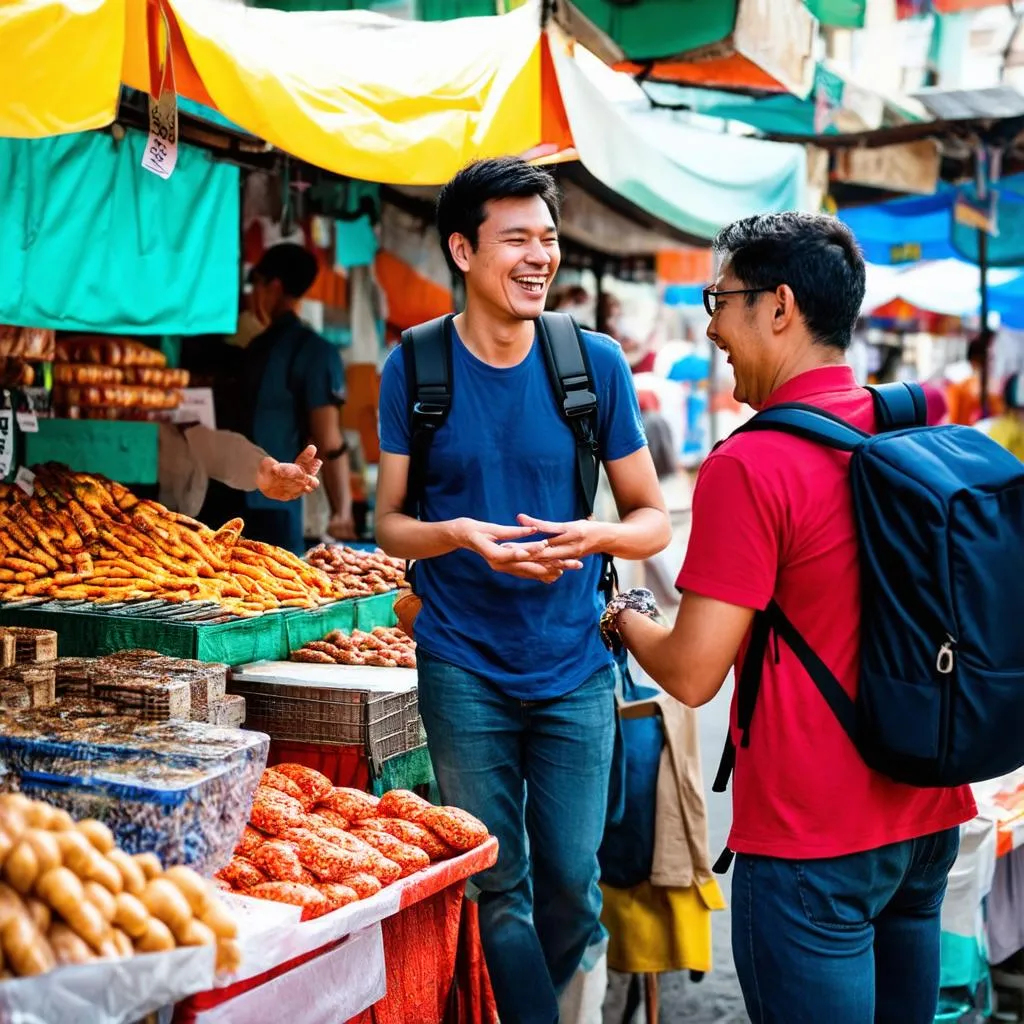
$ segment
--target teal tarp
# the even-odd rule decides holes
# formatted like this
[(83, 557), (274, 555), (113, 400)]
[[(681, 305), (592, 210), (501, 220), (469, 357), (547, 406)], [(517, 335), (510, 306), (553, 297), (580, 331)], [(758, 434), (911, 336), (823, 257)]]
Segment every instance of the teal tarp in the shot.
[(806, 152), (803, 146), (775, 143), (693, 128), (674, 119), (670, 112), (622, 109), (610, 104), (573, 58), (554, 49), (552, 54), (565, 107), (581, 164), (604, 186), (653, 217), (696, 240), (710, 240), (727, 223), (749, 215), (805, 208), (806, 199)]
[(0, 235), (0, 322), (61, 329), (152, 335), (172, 334), (233, 333), (237, 324), (240, 245), (239, 170), (197, 149), (180, 144), (176, 169), (166, 181), (140, 167), (147, 136), (131, 130), (120, 142), (107, 133), (94, 132), (31, 140), (0, 139), (0, 194), (3, 198)]

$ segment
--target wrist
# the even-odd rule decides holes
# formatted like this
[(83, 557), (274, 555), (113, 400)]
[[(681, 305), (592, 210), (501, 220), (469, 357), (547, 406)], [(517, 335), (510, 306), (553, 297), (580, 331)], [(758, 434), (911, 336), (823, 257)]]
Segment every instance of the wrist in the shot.
[(273, 471), (278, 464), (276, 460), (269, 456), (262, 458), (257, 468), (255, 483), (256, 489), (261, 491), (267, 488), (273, 480)]
[(611, 555), (616, 554), (613, 550), (616, 537), (615, 524), (590, 519), (586, 528), (586, 539), (587, 555), (604, 554)]

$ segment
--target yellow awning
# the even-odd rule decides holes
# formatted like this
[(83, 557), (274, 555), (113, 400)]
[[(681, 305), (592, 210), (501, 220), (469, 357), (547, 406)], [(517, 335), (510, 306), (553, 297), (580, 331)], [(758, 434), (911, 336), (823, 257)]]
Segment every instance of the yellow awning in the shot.
[(121, 60), (125, 45), (125, 0), (0, 0), (0, 137), (34, 138), (90, 130), (109, 124), (116, 114), (120, 89)]
[[(389, 183), (434, 184), (448, 179), (471, 158), (530, 151), (547, 141), (543, 137), (542, 66), (539, 10), (535, 1), (502, 18), (471, 18), (438, 23), (403, 22), (364, 12), (292, 13), (250, 8), (230, 0), (162, 0), (171, 28), (177, 92), (212, 105), (237, 125), (300, 159), (347, 176)], [(42, 136), (99, 127), (114, 119), (119, 81), (147, 92), (151, 86), (147, 17), (157, 13), (156, 0), (0, 0), (0, 136)]]

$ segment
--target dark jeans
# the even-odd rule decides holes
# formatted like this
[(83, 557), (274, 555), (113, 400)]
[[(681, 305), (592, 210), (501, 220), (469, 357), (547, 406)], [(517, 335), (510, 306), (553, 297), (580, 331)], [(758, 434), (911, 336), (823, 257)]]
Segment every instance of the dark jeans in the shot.
[(597, 853), (604, 831), (615, 728), (614, 669), (603, 669), (563, 698), (533, 703), (510, 698), (484, 679), (428, 655), (418, 651), (419, 705), (442, 798), (484, 820), (501, 845), (496, 866), (477, 877), (482, 942), (500, 1018), (508, 1024), (554, 1024), (558, 1018), (557, 995), (577, 970), (588, 947), (603, 939)]
[(796, 861), (738, 854), (732, 888), (733, 951), (747, 1010), (753, 1024), (933, 1024), (939, 992), (940, 913), (948, 874), (959, 848), (959, 829), (952, 829), (874, 850), (831, 859)]

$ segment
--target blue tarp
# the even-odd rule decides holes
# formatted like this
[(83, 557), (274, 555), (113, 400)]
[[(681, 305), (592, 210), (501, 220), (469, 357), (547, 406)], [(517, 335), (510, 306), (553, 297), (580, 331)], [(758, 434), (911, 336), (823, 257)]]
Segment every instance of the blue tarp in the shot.
[[(953, 210), (961, 192), (973, 198), (974, 189), (942, 185), (935, 195), (896, 200), (880, 204), (843, 210), (839, 216), (853, 230), (869, 262), (885, 265), (954, 258), (978, 263), (978, 234), (975, 228), (956, 222)], [(1007, 267), (1024, 266), (1024, 175), (1016, 175), (1005, 179), (996, 186), (999, 193), (998, 220), (999, 234), (989, 238), (988, 261), (990, 266)]]

